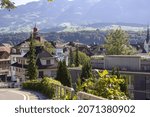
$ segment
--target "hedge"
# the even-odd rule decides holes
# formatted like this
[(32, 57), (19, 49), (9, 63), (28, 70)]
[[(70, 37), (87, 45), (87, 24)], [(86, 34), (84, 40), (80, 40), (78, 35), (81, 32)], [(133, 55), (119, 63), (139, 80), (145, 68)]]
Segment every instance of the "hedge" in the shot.
[(46, 77), (41, 80), (42, 81), (36, 80), (31, 80), (30, 82), (30, 80), (23, 83), (23, 88), (29, 90), (37, 91), (43, 94), (49, 98), (51, 99), (54, 98), (55, 94), (55, 90), (53, 86), (53, 84), (60, 85), (62, 84), (60, 82), (55, 80), (51, 78)]

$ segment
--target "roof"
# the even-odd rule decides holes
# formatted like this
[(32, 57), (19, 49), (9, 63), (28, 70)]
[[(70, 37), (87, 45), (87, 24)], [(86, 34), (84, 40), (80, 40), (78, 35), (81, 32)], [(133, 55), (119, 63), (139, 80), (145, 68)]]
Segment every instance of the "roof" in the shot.
[(8, 59), (9, 57), (9, 53), (6, 51), (0, 51), (0, 59)]
[(11, 49), (11, 47), (4, 46), (0, 46), (0, 53), (1, 51), (5, 51), (9, 53), (10, 53)]
[(141, 58), (141, 56), (135, 55), (108, 55), (105, 57), (113, 57), (126, 58)]
[[(53, 56), (52, 54), (45, 50), (43, 46), (36, 46), (35, 49), (35, 55), (39, 57), (40, 58), (54, 57)], [(27, 52), (23, 57), (27, 58), (29, 56), (29, 52)]]
[[(39, 70), (40, 69), (57, 69), (57, 65), (42, 65), (39, 59), (38, 59), (36, 63), (36, 64)], [(20, 64), (17, 62), (11, 65), (12, 66), (26, 69), (28, 68), (28, 65), (24, 65)]]

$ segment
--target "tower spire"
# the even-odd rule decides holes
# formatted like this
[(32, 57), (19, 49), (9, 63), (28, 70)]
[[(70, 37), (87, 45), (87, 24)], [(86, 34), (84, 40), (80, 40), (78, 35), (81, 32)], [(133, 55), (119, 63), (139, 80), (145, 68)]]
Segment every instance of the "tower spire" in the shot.
[(150, 33), (149, 24), (147, 27), (147, 33), (146, 42), (147, 44), (150, 40)]

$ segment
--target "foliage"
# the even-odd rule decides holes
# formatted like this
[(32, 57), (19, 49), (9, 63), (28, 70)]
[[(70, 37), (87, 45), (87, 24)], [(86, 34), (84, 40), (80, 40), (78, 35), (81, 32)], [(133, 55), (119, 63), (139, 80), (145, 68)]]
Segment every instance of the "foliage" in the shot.
[(121, 89), (120, 84), (124, 84), (125, 82), (125, 80), (121, 78), (119, 78), (115, 75), (109, 75), (107, 70), (105, 70), (101, 73), (100, 73), (101, 75), (97, 82), (95, 84), (96, 95), (101, 96), (105, 98), (117, 100), (125, 100), (129, 98), (125, 95), (125, 92), (122, 92)]
[(88, 78), (90, 79), (86, 79), (85, 82), (82, 83), (81, 87), (82, 91), (92, 94), (95, 94), (95, 87), (94, 83), (95, 85), (95, 80), (92, 78)]
[(60, 85), (62, 84), (60, 82), (55, 80), (51, 78), (46, 77), (41, 80), (42, 81), (36, 80), (30, 80), (23, 83), (23, 88), (26, 89), (35, 91), (39, 91), (40, 92), (46, 96), (51, 99), (54, 98), (55, 94), (55, 89), (53, 85), (55, 84)]
[(45, 41), (44, 44), (44, 49), (51, 53), (55, 52), (54, 51), (54, 48), (51, 43), (50, 43), (47, 41)]
[(72, 48), (70, 48), (69, 57), (69, 64), (70, 68), (74, 63), (73, 54)]
[(79, 49), (77, 45), (76, 49), (75, 58), (75, 67), (78, 67), (79, 65)]
[(30, 90), (39, 91), (41, 90), (41, 82), (37, 80), (29, 80), (23, 83), (23, 88), (26, 89)]
[(95, 85), (96, 95), (101, 96), (108, 99), (119, 100), (124, 100), (128, 99), (124, 92), (123, 93), (120, 89), (120, 84), (125, 81), (122, 79), (116, 79), (118, 78), (114, 76), (110, 77), (112, 76), (108, 77), (104, 78), (104, 77), (99, 79), (97, 83)]
[(86, 80), (84, 79), (87, 79), (91, 77), (92, 77), (92, 67), (90, 61), (86, 63), (85, 62), (82, 68), (81, 76), (82, 82)]
[[(15, 5), (15, 3), (10, 0), (0, 0), (0, 6), (1, 8), (5, 8), (9, 10), (15, 8), (16, 8)], [(55, 1), (53, 0), (47, 0), (50, 2)]]
[(28, 64), (27, 72), (27, 76), (29, 80), (33, 80), (37, 79), (38, 75), (38, 72), (36, 62), (35, 48), (34, 43), (34, 38), (32, 34), (30, 38), (30, 43), (29, 48), (31, 49), (29, 49)]
[(61, 83), (60, 82), (55, 80), (51, 78), (46, 77), (42, 79), (41, 84), (41, 92), (47, 96), (51, 99), (54, 98), (55, 94), (55, 89), (53, 85), (56, 84), (57, 85), (61, 85)]
[(110, 75), (107, 70), (105, 70), (101, 72), (98, 71), (99, 77), (98, 79), (91, 78), (84, 80), (86, 81), (82, 83), (81, 87), (81, 91), (82, 91), (95, 95), (103, 97), (108, 99), (115, 100), (126, 100), (129, 98), (126, 95), (125, 89), (124, 89), (125, 87), (121, 85), (124, 85), (125, 83), (125, 78), (124, 80), (121, 76), (119, 79), (116, 75)]
[(78, 77), (76, 85), (76, 92), (81, 90), (81, 79), (82, 78)]
[(15, 8), (15, 3), (9, 0), (0, 0), (0, 6), (1, 8), (5, 8), (9, 10)]
[(56, 80), (60, 81), (64, 86), (69, 86), (70, 88), (71, 84), (71, 76), (69, 70), (67, 69), (66, 62), (64, 61), (62, 62), (61, 60), (58, 64), (58, 66)]
[[(79, 65), (83, 65), (89, 61), (90, 59), (91, 58), (84, 53), (79, 51), (78, 54)], [(73, 52), (74, 63), (75, 65), (76, 52)]]
[(115, 29), (117, 30), (113, 30), (110, 32), (109, 33), (106, 37), (106, 45), (105, 43), (106, 53), (108, 55), (127, 55), (134, 54), (135, 52), (135, 50), (129, 45), (129, 41), (127, 33), (126, 34), (123, 30), (119, 29)]

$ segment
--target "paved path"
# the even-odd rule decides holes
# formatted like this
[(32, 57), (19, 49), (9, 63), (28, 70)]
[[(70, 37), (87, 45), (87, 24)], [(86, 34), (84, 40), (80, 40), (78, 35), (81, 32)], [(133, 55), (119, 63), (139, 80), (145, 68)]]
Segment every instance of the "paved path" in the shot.
[(13, 89), (9, 88), (11, 89), (0, 88), (0, 100), (40, 100), (45, 99), (47, 98), (42, 95), (36, 92), (29, 91), (25, 91), (18, 89)]

